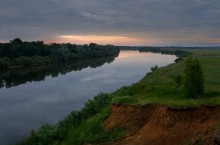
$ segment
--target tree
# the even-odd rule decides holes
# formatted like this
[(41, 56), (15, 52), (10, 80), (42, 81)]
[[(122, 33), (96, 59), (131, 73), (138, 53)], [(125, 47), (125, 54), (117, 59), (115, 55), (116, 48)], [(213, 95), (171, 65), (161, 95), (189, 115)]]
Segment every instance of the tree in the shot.
[(204, 90), (204, 82), (203, 71), (200, 62), (198, 60), (191, 57), (188, 57), (185, 63), (185, 68), (184, 72), (185, 76), (184, 87), (184, 91), (186, 96), (191, 98), (195, 98), (199, 95), (203, 94)]
[(16, 44), (22, 44), (23, 43), (21, 39), (17, 38), (14, 39), (9, 41), (11, 42), (9, 43)]

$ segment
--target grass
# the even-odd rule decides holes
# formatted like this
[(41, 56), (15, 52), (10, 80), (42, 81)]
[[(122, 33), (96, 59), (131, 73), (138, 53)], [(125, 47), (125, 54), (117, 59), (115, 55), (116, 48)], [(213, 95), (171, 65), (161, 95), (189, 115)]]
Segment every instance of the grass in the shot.
[[(189, 108), (196, 107), (202, 105), (219, 105), (220, 103), (220, 51), (214, 50), (188, 50), (193, 53), (193, 57), (196, 57), (201, 63), (204, 70), (205, 86), (205, 94), (195, 99), (191, 99), (184, 96), (182, 87), (179, 91), (176, 85), (174, 79), (177, 74), (183, 74), (184, 66), (184, 61), (182, 61), (168, 65), (168, 66), (157, 69), (150, 73), (147, 73), (143, 79), (136, 83), (130, 86), (126, 86), (121, 88), (115, 92), (108, 95), (100, 95), (102, 96), (106, 96), (106, 100), (102, 97), (95, 98), (94, 100), (87, 103), (87, 108), (83, 111), (88, 113), (97, 108), (102, 108), (101, 111), (94, 111), (98, 113), (96, 113), (92, 116), (86, 119), (83, 119), (79, 125), (68, 131), (68, 135), (59, 143), (62, 145), (79, 145), (87, 143), (92, 144), (97, 144), (108, 141), (116, 140), (121, 138), (124, 134), (123, 130), (119, 127), (115, 127), (110, 129), (104, 129), (103, 123), (110, 114), (110, 103), (123, 104), (135, 105), (156, 104), (160, 104), (168, 106), (174, 108)], [(103, 109), (101, 104), (107, 104)]]
[(160, 68), (152, 72), (147, 74), (142, 80), (136, 83), (129, 87), (124, 87), (115, 92), (115, 98), (113, 99), (113, 103), (128, 104), (134, 105), (155, 104), (159, 104), (166, 105), (173, 108), (179, 108), (196, 107), (202, 105), (219, 105), (220, 103), (220, 50), (188, 50), (193, 53), (193, 57), (197, 58), (200, 61), (204, 71), (204, 75), (205, 81), (204, 83), (205, 87), (205, 93), (201, 96), (195, 99), (191, 99), (184, 96), (182, 88), (178, 89), (175, 83), (174, 78), (177, 74), (183, 75), (184, 67), (184, 61), (168, 65), (168, 66)]
[(37, 130), (31, 132), (31, 135), (23, 141), (16, 145), (82, 145), (86, 143), (98, 143), (115, 140), (121, 138), (124, 134), (123, 130), (118, 126), (107, 129), (104, 128), (104, 122), (110, 114), (110, 106), (111, 100), (113, 96), (109, 94), (100, 93), (91, 100), (88, 101), (83, 109), (77, 112), (73, 112), (69, 114), (66, 118), (57, 124), (53, 125), (46, 124)]
[(72, 113), (68, 116), (56, 126), (48, 126), (43, 127), (38, 130), (33, 132), (32, 135), (23, 142), (17, 145), (30, 145), (28, 144), (37, 145), (41, 144), (44, 145), (82, 145), (87, 143), (90, 144), (98, 144), (103, 142), (116, 140), (121, 138), (125, 133), (119, 126), (113, 128), (107, 129), (104, 128), (104, 121), (110, 116), (110, 107), (112, 103), (121, 104), (137, 105), (154, 104), (159, 104), (168, 106), (174, 108), (190, 108), (202, 105), (220, 105), (220, 50), (188, 50), (201, 62), (204, 72), (205, 84), (205, 93), (201, 96), (195, 99), (191, 99), (184, 96), (182, 88), (179, 90), (176, 85), (174, 79), (177, 74), (183, 74), (184, 66), (184, 62), (182, 61), (168, 65), (168, 66), (157, 69), (152, 72), (146, 74), (144, 78), (138, 82), (130, 86), (126, 86), (119, 89), (115, 92), (110, 94), (98, 94), (93, 100), (89, 100), (81, 111)]
[(103, 124), (104, 121), (109, 114), (108, 109), (106, 109), (92, 117), (87, 120), (82, 122), (77, 128), (78, 129), (71, 130), (70, 133), (62, 143), (61, 145), (72, 145), (72, 144), (76, 145), (80, 145), (86, 143), (96, 144), (99, 143), (107, 141), (112, 141), (120, 138), (123, 136), (123, 132), (121, 128), (120, 127), (116, 127), (109, 129), (104, 129)]

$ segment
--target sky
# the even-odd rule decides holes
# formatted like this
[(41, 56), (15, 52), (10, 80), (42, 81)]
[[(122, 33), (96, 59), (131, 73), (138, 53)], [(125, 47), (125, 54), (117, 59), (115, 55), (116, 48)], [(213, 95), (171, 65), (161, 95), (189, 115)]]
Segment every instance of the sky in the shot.
[(41, 40), (47, 43), (66, 43), (87, 44), (91, 42), (102, 44), (124, 45), (139, 46), (144, 46), (148, 45), (155, 46), (220, 46), (220, 0), (0, 0), (0, 42), (7, 42), (15, 38), (20, 38), (25, 41), (32, 41)]

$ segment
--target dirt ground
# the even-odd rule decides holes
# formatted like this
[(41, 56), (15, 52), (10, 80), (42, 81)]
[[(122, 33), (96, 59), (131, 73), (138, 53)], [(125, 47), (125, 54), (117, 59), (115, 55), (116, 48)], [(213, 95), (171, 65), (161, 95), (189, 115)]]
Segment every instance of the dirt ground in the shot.
[(185, 109), (172, 109), (165, 106), (159, 105), (132, 106), (130, 105), (112, 105), (111, 112), (111, 116), (106, 120), (105, 124), (105, 128), (110, 128), (119, 125), (126, 131), (126, 135), (123, 139), (113, 142), (103, 143), (106, 145), (190, 145), (203, 142), (202, 143), (206, 145), (214, 145), (213, 139), (216, 134), (216, 129), (219, 122), (220, 112), (220, 106), (214, 106), (216, 107), (208, 106), (201, 106), (197, 108)]

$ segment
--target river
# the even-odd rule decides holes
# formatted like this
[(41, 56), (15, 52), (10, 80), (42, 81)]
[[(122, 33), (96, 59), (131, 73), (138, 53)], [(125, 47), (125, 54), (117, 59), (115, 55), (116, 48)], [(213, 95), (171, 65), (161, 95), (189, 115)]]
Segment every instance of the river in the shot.
[(5, 72), (1, 72), (0, 81), (1, 81), (0, 90), (0, 145), (10, 145), (22, 140), (29, 134), (31, 130), (39, 128), (44, 123), (50, 123), (54, 124), (61, 120), (73, 110), (79, 110), (83, 107), (85, 102), (101, 92), (112, 92), (125, 85), (130, 85), (140, 80), (146, 73), (150, 71), (152, 66), (157, 65), (160, 67), (173, 63), (177, 56), (148, 53), (140, 53), (137, 51), (121, 51), (117, 58), (112, 57), (81, 61), (75, 64), (58, 64), (12, 70)]

